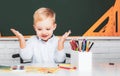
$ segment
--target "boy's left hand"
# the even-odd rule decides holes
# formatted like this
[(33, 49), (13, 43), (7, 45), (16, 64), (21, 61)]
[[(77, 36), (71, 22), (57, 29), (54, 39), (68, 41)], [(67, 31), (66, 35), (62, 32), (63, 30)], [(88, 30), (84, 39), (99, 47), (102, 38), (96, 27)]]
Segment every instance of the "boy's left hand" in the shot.
[(58, 50), (62, 50), (64, 47), (64, 43), (66, 39), (71, 33), (70, 29), (69, 31), (64, 33), (62, 37), (59, 39), (58, 44)]

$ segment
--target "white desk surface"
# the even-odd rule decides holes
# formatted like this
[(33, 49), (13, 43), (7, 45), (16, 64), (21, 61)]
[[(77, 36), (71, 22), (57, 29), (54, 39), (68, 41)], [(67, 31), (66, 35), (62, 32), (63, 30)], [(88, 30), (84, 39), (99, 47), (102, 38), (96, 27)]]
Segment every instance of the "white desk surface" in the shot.
[[(41, 73), (27, 72), (21, 72), (23, 71), (19, 72), (4, 72), (0, 71), (0, 76), (120, 76), (120, 60), (115, 58), (115, 59), (110, 60), (112, 59), (103, 59), (105, 60), (101, 59), (97, 60), (93, 60), (93, 64), (92, 71), (90, 72), (82, 72), (79, 70), (74, 71), (64, 70), (60, 70), (56, 71), (58, 72), (45, 74)], [(109, 65), (109, 63), (112, 63), (112, 65)]]
[(9, 72), (6, 71), (2, 71), (1, 69), (0, 74), (0, 76), (92, 76), (92, 72), (83, 72), (79, 70), (68, 70), (64, 69), (60, 69), (54, 73), (48, 73), (34, 72), (27, 72), (23, 70), (24, 71), (7, 71)]
[(12, 72), (0, 72), (0, 76), (93, 76), (91, 75), (92, 73), (87, 72), (73, 71), (64, 70), (60, 70), (54, 73), (47, 73), (49, 74), (39, 73), (28, 72), (20, 71), (22, 72), (18, 71), (20, 72), (14, 72), (16, 71)]

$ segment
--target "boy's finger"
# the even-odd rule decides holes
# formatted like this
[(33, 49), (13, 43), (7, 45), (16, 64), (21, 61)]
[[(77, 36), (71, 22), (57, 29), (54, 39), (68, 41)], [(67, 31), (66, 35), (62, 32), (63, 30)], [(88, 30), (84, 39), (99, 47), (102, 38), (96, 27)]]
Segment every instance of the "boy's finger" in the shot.
[(10, 29), (16, 36), (19, 35), (21, 35), (19, 32), (14, 29)]
[(65, 33), (65, 37), (68, 37), (71, 33), (70, 29), (69, 31)]
[(14, 29), (10, 29), (12, 32), (16, 30)]
[(14, 33), (18, 32), (14, 29), (9, 29)]
[(71, 30), (70, 29), (67, 33), (67, 36), (71, 34)]
[(11, 31), (15, 34), (18, 32), (14, 29), (11, 29)]
[(65, 38), (67, 37), (67, 33), (66, 31), (62, 37)]
[(71, 33), (70, 29), (67, 33), (66, 31), (62, 37), (62, 38), (66, 38), (70, 35), (68, 34), (72, 34)]

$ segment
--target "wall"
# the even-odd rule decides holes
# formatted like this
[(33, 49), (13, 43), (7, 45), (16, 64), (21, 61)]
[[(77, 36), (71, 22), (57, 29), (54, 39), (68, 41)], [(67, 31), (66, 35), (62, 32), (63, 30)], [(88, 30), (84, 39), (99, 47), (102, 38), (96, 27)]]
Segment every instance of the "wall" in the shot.
[[(117, 62), (119, 61), (120, 63), (120, 37), (77, 37), (74, 39), (77, 39), (81, 41), (85, 38), (89, 40), (89, 41), (93, 41), (94, 43), (94, 44), (90, 51), (93, 53), (93, 59), (97, 59), (95, 60), (98, 61), (102, 59), (103, 61), (108, 62), (110, 61)], [(19, 52), (20, 48), (19, 46), (18, 39), (16, 38), (0, 38), (0, 64), (10, 64), (8, 63), (14, 64), (18, 64), (20, 62), (19, 58), (15, 58), (15, 59), (12, 58), (12, 54), (20, 53)], [(66, 53), (70, 53), (71, 52), (71, 48), (69, 42), (72, 38), (68, 38), (66, 42), (65, 41), (65, 45)], [(114, 61), (115, 58), (118, 61)], [(27, 37), (26, 40), (28, 39)]]
[(11, 63), (12, 64), (16, 64), (20, 62), (19, 58), (14, 59), (12, 58), (12, 54), (20, 53), (19, 52), (19, 45), (18, 40), (13, 38), (14, 39), (10, 38), (0, 38), (0, 64), (7, 64)]

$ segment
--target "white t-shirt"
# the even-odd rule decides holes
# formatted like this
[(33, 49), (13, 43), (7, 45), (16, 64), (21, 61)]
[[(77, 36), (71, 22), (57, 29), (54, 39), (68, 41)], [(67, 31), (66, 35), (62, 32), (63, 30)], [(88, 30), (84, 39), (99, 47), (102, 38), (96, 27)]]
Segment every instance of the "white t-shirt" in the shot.
[(26, 47), (23, 49), (21, 49), (20, 54), (20, 55), (23, 60), (25, 59), (26, 60), (32, 59), (32, 63), (39, 63), (43, 64), (46, 63), (50, 63), (63, 62), (65, 59), (65, 53), (64, 49), (60, 51), (57, 50), (58, 44), (58, 40), (59, 38), (53, 35), (52, 39), (51, 37), (47, 42), (45, 42), (37, 37), (38, 36), (34, 36), (29, 39), (28, 40), (26, 43)]

